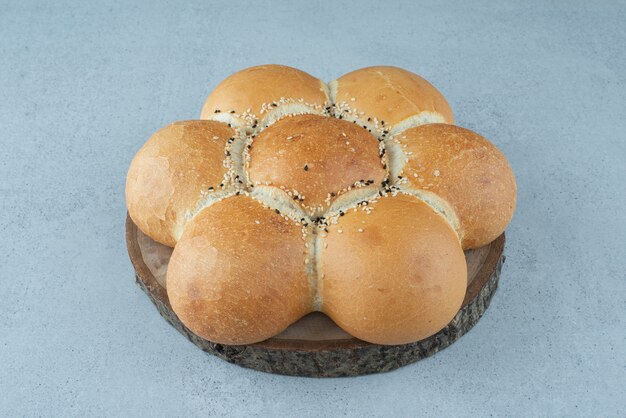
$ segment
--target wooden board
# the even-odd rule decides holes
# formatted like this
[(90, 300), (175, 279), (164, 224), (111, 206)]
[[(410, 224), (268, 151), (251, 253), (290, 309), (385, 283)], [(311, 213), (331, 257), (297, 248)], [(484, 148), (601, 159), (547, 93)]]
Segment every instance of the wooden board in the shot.
[(505, 240), (504, 234), (487, 246), (465, 252), (468, 267), (468, 288), (462, 307), (451, 323), (438, 333), (426, 339), (414, 343), (390, 346), (371, 344), (354, 338), (336, 326), (332, 320), (322, 313), (314, 313), (306, 316), (275, 337), (259, 343), (241, 346), (232, 346), (213, 343), (195, 335), (181, 323), (171, 308), (166, 291), (166, 269), (172, 249), (155, 242), (140, 231), (127, 215), (126, 226), (126, 238), (130, 258), (136, 272), (137, 283), (147, 294), (165, 319), (192, 342), (203, 350), (235, 364), (262, 371), (290, 375), (323, 377), (350, 376), (389, 371), (429, 356), (450, 345), (468, 331), (480, 318), (489, 305), (492, 296), (496, 289), (504, 257), (503, 253)]

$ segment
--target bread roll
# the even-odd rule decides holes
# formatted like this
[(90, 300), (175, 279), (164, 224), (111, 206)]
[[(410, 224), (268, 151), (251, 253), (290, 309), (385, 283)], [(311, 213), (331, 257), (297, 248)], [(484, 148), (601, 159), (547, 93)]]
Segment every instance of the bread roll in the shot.
[(245, 344), (257, 342), (274, 336), (298, 319), (312, 310), (313, 295), (306, 269), (309, 262), (302, 227), (249, 197), (241, 195), (220, 201), (203, 210), (188, 224), (182, 237), (174, 249), (167, 271), (167, 292), (172, 307), (182, 322), (196, 334), (213, 342), (227, 344)]
[(373, 343), (386, 344), (402, 344), (419, 340), (434, 334), (446, 325), (457, 313), (465, 296), (467, 276), (465, 257), (455, 232), (443, 217), (416, 197), (400, 194), (384, 197), (362, 209), (346, 211), (336, 224), (330, 224), (328, 235), (319, 242), (318, 278), (321, 297), (321, 310), (326, 313), (344, 330), (356, 337)]
[(467, 129), (451, 125), (441, 124), (429, 124), (410, 129), (400, 134), (395, 138), (400, 154), (392, 165), (392, 178), (407, 189), (424, 191), (440, 198), (452, 208), (458, 221), (458, 230), (464, 249), (477, 248), (487, 244), (503, 233), (513, 215), (516, 204), (516, 184), (513, 172), (506, 158), (496, 147), (483, 137)]
[(386, 66), (374, 66), (360, 69), (344, 75), (329, 84), (331, 95), (335, 103), (335, 111), (337, 116), (350, 120), (356, 120), (381, 134), (388, 132), (392, 134), (419, 124), (441, 122), (453, 124), (454, 120), (451, 108), (441, 93), (427, 81), (419, 76), (408, 71), (396, 67)]
[(234, 126), (252, 129), (259, 129), (279, 119), (286, 114), (293, 114), (312, 113), (323, 114), (329, 102), (326, 84), (320, 80), (303, 71), (286, 66), (278, 65), (263, 65), (245, 69), (234, 74), (222, 81), (208, 97), (203, 107), (201, 114), (201, 119), (212, 119), (230, 123)]
[(230, 159), (225, 156), (228, 141), (236, 135), (235, 131), (223, 124), (212, 121), (180, 121), (167, 126), (156, 133), (149, 139), (133, 158), (128, 172), (126, 184), (126, 198), (129, 214), (137, 226), (145, 233), (158, 242), (173, 247), (182, 233), (186, 220), (185, 214), (193, 210), (197, 203), (204, 195), (213, 193), (224, 188)]
[(431, 84), (413, 73), (394, 67), (369, 67), (345, 75), (334, 81), (329, 95), (325, 83), (297, 69), (273, 64), (246, 69), (224, 80), (208, 98), (201, 114), (204, 120), (177, 122), (154, 134), (134, 158), (129, 169), (126, 188), (127, 205), (131, 218), (144, 233), (164, 245), (175, 246), (167, 271), (167, 291), (173, 310), (188, 328), (201, 337), (221, 344), (251, 344), (274, 336), (301, 317), (314, 310), (326, 312), (343, 329), (358, 338), (377, 344), (403, 344), (423, 339), (441, 330), (458, 312), (466, 292), (467, 272), (463, 250), (488, 244), (504, 231), (514, 212), (516, 196), (515, 178), (505, 157), (489, 141), (474, 132), (454, 126), (452, 113), (445, 99)]
[(320, 214), (340, 195), (355, 187), (366, 187), (378, 189), (386, 174), (381, 158), (378, 140), (363, 128), (348, 122), (332, 118), (315, 115), (300, 115), (286, 118), (276, 123), (259, 134), (252, 143), (250, 152), (249, 179), (257, 187), (265, 185), (283, 188), (311, 214)]

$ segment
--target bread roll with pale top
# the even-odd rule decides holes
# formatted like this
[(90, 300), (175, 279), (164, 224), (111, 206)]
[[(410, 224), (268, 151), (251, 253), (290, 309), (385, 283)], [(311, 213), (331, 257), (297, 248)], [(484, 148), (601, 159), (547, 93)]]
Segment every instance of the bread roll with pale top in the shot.
[(506, 158), (492, 143), (476, 133), (453, 125), (452, 110), (443, 96), (425, 79), (397, 67), (371, 67), (351, 72), (330, 83), (330, 89), (322, 81), (302, 71), (286, 66), (268, 65), (246, 69), (227, 78), (209, 96), (203, 108), (201, 121), (188, 121), (172, 124), (152, 136), (133, 159), (127, 178), (126, 193), (129, 214), (137, 226), (154, 240), (174, 247), (167, 274), (167, 293), (173, 310), (191, 331), (212, 342), (226, 344), (250, 344), (271, 338), (308, 313), (319, 310), (334, 320), (341, 328), (357, 338), (376, 344), (404, 344), (427, 338), (445, 327), (460, 309), (467, 287), (467, 270), (463, 250), (488, 244), (502, 233), (514, 214), (516, 194), (515, 178)]

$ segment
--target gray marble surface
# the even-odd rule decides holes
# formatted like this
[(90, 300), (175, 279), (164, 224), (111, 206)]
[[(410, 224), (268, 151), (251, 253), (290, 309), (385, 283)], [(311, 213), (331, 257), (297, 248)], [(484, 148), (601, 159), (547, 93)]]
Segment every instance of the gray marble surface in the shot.
[[(0, 416), (191, 416), (195, 415), (350, 416), (622, 416), (626, 415), (626, 49), (626, 4), (616, 1), (588, 2), (439, 2), (169, 2), (70, 2), (0, 1), (0, 277)], [(507, 258), (500, 285), (489, 311), (473, 330), (448, 349), (424, 361), (388, 374), (328, 380), (276, 376), (239, 368), (202, 353), (163, 321), (134, 281), (124, 242), (124, 182), (129, 160), (151, 133), (172, 120), (197, 117), (206, 94), (225, 76), (243, 67), (270, 62), (297, 66), (327, 80), (359, 67), (377, 64), (399, 65), (425, 76), (445, 94), (455, 110), (458, 123), (489, 137), (509, 158), (518, 178), (519, 206), (508, 233)]]

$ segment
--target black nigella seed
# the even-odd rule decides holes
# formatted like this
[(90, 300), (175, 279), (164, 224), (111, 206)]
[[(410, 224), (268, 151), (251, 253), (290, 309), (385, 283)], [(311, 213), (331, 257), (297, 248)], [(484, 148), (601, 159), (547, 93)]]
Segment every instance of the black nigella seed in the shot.
[(211, 191), (215, 189), (213, 188), (215, 187), (211, 186), (207, 189)]
[(386, 169), (387, 167), (387, 165), (385, 164), (383, 164), (383, 169)]
[(330, 193), (331, 197), (335, 197), (336, 195), (336, 193), (334, 192), (332, 192)]
[(308, 171), (308, 165), (305, 164), (304, 167), (304, 171)]
[(226, 156), (230, 156), (231, 155), (230, 151), (226, 151)]
[(218, 109), (217, 109), (213, 112), (215, 113), (219, 113), (222, 112)]
[(256, 122), (255, 124), (252, 125), (252, 128), (256, 128), (257, 126)]
[(224, 185), (222, 182), (219, 186), (219, 187), (223, 187)]
[(383, 125), (384, 127), (385, 123), (384, 120), (381, 120), (381, 125)]
[(237, 190), (236, 195), (240, 195), (240, 191), (238, 191)]
[(277, 209), (275, 209), (275, 213), (280, 215), (280, 211)]
[(368, 117), (367, 121), (370, 122), (371, 121), (371, 117)]
[(230, 112), (231, 114), (235, 114), (235, 110), (231, 110)]

